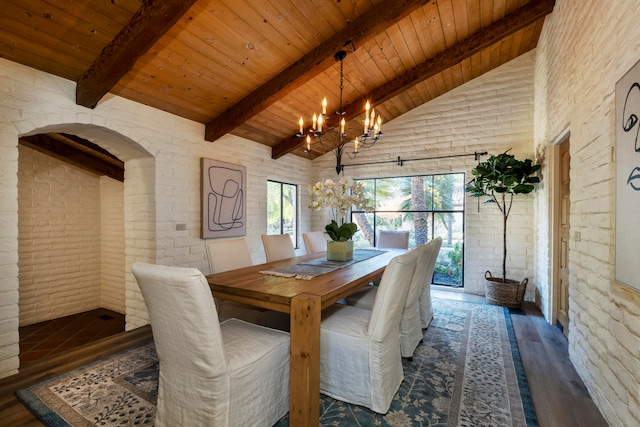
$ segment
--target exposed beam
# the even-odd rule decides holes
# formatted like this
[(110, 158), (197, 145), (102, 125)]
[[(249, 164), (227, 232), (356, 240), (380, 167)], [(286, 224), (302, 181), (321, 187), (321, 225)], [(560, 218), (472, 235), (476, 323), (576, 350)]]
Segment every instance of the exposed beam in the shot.
[(84, 150), (80, 149), (44, 134), (20, 137), (19, 142), (23, 145), (71, 164), (92, 173), (99, 175), (105, 175), (122, 182), (124, 181), (124, 163), (120, 161), (118, 166), (113, 160), (104, 160), (92, 155)]
[[(487, 27), (471, 35), (461, 42), (445, 50), (384, 85), (375, 89), (370, 93), (346, 105), (342, 110), (346, 112), (345, 120), (349, 121), (362, 114), (361, 107), (368, 99), (376, 106), (394, 97), (421, 82), (440, 73), (505, 38), (533, 23), (551, 13), (555, 4), (555, 0), (534, 0)], [(272, 148), (272, 158), (277, 159), (303, 145), (303, 138), (292, 136)]]
[(123, 162), (118, 158), (101, 147), (83, 138), (74, 135), (62, 133), (47, 133), (48, 136), (87, 153), (95, 157), (123, 169)]
[(136, 61), (150, 49), (189, 9), (198, 0), (144, 0), (140, 8), (128, 23), (104, 49), (77, 83), (76, 92), (76, 104), (90, 108), (94, 108), (102, 97), (111, 90), (124, 75), (132, 68)]
[(368, 12), (359, 17), (326, 41), (322, 43), (300, 59), (207, 124), (205, 128), (205, 140), (214, 141), (242, 124), (271, 105), (335, 64), (333, 56), (338, 50), (344, 50), (349, 44), (360, 45), (387, 29), (391, 25), (431, 0), (385, 0), (375, 6)]

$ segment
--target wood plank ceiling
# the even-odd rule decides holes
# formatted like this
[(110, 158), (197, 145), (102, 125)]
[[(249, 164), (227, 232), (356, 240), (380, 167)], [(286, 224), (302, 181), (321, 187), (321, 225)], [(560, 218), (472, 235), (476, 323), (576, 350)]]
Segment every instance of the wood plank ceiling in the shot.
[(386, 122), (535, 48), (547, 14), (553, 11), (555, 0), (117, 0), (4, 0), (0, 13), (0, 57), (78, 82), (75, 102), (93, 109), (108, 92), (205, 124), (205, 139), (215, 144), (223, 134), (232, 133), (271, 147), (273, 159), (288, 153), (314, 158), (326, 152), (320, 148), (306, 154), (303, 139), (295, 137), (301, 115), (306, 120), (319, 110), (322, 97), (327, 96), (329, 112), (339, 110), (339, 64), (332, 58), (336, 51), (345, 49), (343, 107), (350, 128), (362, 129), (364, 102), (369, 99)]

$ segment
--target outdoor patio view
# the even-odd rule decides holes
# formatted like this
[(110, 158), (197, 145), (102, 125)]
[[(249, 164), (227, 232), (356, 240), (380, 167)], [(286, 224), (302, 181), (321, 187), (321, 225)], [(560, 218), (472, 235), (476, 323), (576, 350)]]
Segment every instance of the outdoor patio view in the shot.
[(376, 238), (380, 230), (410, 231), (409, 248), (415, 247), (437, 237), (442, 237), (443, 243), (436, 264), (432, 283), (447, 286), (462, 287), (464, 262), (463, 252), (464, 232), (464, 173), (430, 175), (359, 180), (365, 185), (366, 197), (371, 203), (368, 209), (352, 212), (352, 221), (356, 222), (360, 231), (354, 237), (354, 247), (370, 247), (376, 245)]

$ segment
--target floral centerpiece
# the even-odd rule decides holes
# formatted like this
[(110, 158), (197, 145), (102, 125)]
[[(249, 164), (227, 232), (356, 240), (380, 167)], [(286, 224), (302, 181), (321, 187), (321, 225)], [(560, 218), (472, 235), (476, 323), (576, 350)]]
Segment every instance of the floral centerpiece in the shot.
[(327, 258), (331, 260), (344, 261), (352, 259), (353, 255), (353, 244), (352, 237), (358, 230), (356, 223), (346, 221), (348, 212), (352, 207), (363, 208), (367, 205), (368, 200), (364, 198), (364, 188), (362, 184), (349, 177), (341, 177), (337, 182), (330, 179), (326, 179), (308, 187), (312, 199), (306, 206), (311, 209), (316, 210), (328, 207), (332, 213), (332, 221), (324, 228), (331, 240), (327, 245)]

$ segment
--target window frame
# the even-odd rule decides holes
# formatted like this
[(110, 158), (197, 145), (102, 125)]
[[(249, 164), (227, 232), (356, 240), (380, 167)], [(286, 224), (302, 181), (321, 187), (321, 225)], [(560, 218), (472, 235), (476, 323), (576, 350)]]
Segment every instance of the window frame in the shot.
[[(294, 247), (297, 249), (299, 247), (298, 243), (299, 217), (299, 201), (298, 184), (272, 179), (267, 179), (267, 200), (269, 200), (269, 193), (271, 189), (271, 184), (277, 184), (279, 188), (278, 193), (279, 191), (279, 224), (280, 222), (279, 233), (271, 233), (269, 229), (269, 209), (267, 205), (267, 227), (266, 234), (290, 234), (294, 243)], [(292, 217), (293, 230), (293, 234), (286, 232), (285, 229), (284, 201), (285, 196), (284, 187), (286, 186), (292, 188), (293, 194), (292, 201), (295, 203), (294, 210)]]
[[(464, 196), (464, 186), (466, 175), (464, 172), (451, 172), (447, 173), (421, 174), (356, 179), (356, 181), (368, 181), (364, 188), (370, 188), (374, 198), (369, 205), (370, 209), (353, 209), (350, 213), (349, 221), (355, 221), (354, 214), (364, 214), (371, 215), (371, 220), (373, 231), (374, 246), (378, 237), (379, 228), (377, 216), (387, 214), (399, 214), (404, 215), (424, 212), (423, 213), (427, 214), (429, 223), (428, 240), (435, 238), (437, 229), (436, 224), (437, 215), (447, 214), (460, 215), (461, 219), (460, 229), (462, 233), (460, 241), (462, 247), (456, 248), (455, 242), (450, 252), (458, 249), (461, 250), (461, 281), (459, 286), (456, 284), (439, 283), (431, 282), (436, 285), (448, 286), (464, 288), (464, 278), (465, 260), (464, 251), (466, 211), (466, 199)], [(379, 182), (384, 180), (405, 179), (410, 179), (414, 177), (422, 177), (426, 182), (427, 178), (431, 180), (430, 189), (432, 202), (435, 198), (436, 186), (436, 177), (449, 175), (460, 176), (457, 180), (462, 187), (460, 196), (461, 208), (447, 209), (439, 209), (431, 202), (429, 207), (424, 210), (413, 209), (401, 210), (376, 209), (379, 201), (375, 199), (378, 189)]]

